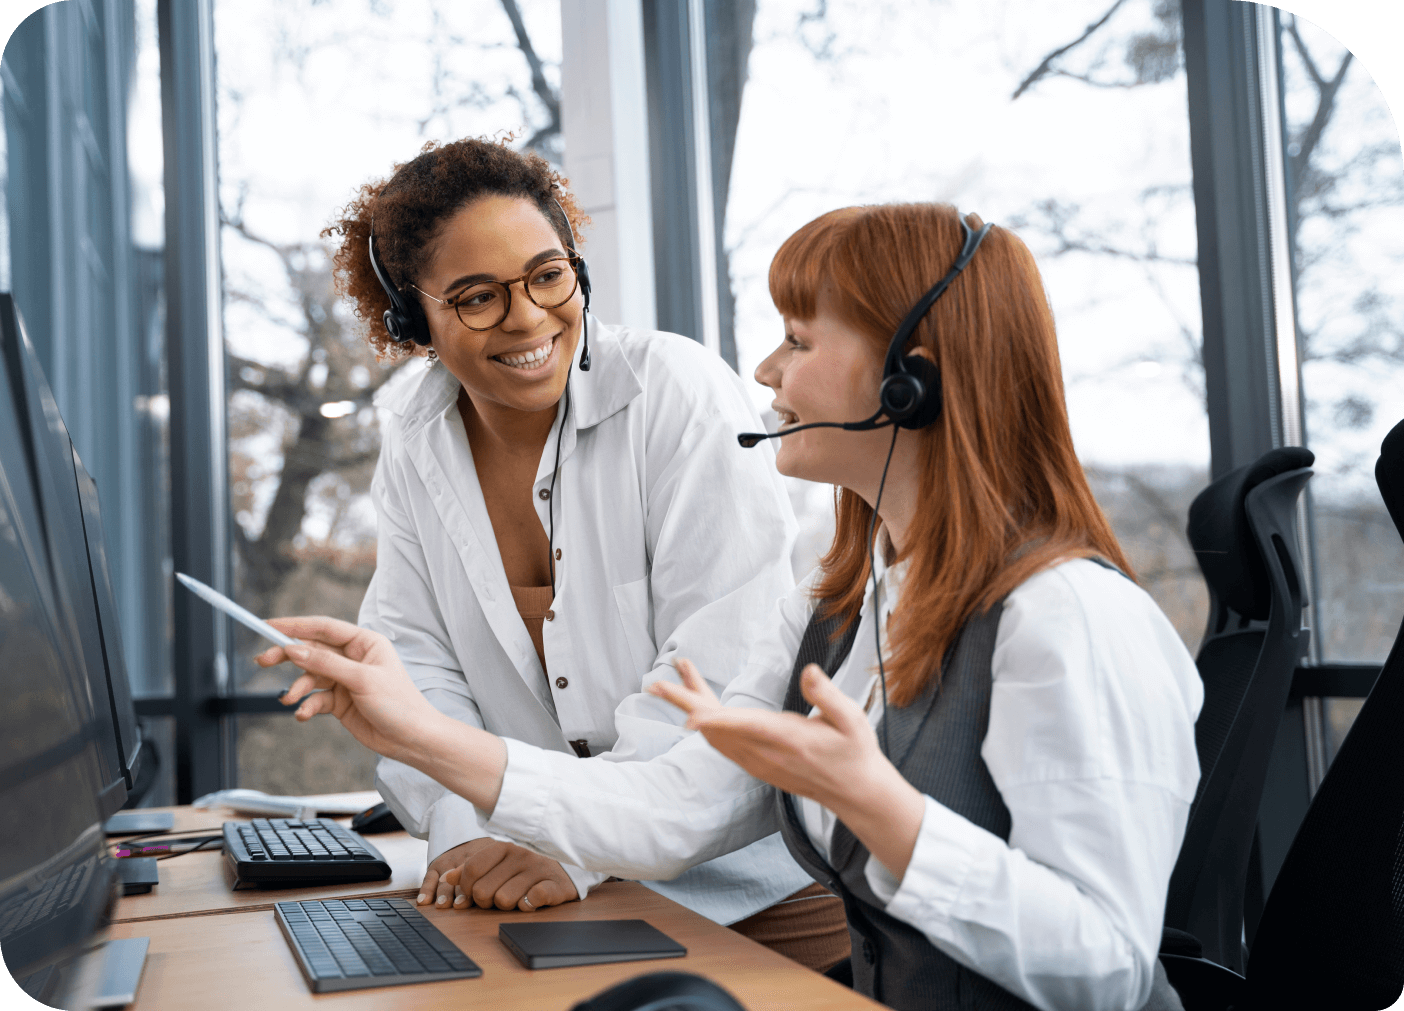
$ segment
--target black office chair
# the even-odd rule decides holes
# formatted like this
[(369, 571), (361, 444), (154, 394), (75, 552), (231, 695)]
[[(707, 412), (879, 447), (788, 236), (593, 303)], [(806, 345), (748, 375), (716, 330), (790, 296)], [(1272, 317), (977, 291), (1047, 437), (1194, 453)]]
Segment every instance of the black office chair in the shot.
[[(1402, 626), (1388, 659), (1311, 804), (1267, 899), (1249, 960), (1245, 993), (1236, 1007), (1244, 1009), (1303, 1007), (1369, 1011), (1391, 1007), (1404, 991), (1404, 630)], [(1377, 483), (1394, 523), (1404, 538), (1404, 425), (1403, 421), (1385, 437), (1376, 469)]]
[(611, 987), (573, 1007), (571, 1011), (745, 1011), (744, 1007), (721, 986), (705, 978), (691, 973), (675, 972), (657, 972), (636, 977)]
[[(1304, 448), (1288, 447), (1272, 451), (1210, 484), (1191, 504), (1187, 533), (1210, 592), (1210, 618), (1197, 661), (1206, 696), (1195, 730), (1201, 776), (1167, 898), (1165, 951), (1189, 955), (1198, 943), (1204, 958), (1241, 973), (1245, 965), (1242, 944), (1244, 891), (1259, 805), (1274, 742), (1288, 697), (1293, 672), (1308, 640), (1301, 621), (1304, 598), (1297, 547), (1296, 501), (1312, 474), (1313, 454)], [(1170, 981), (1181, 985), (1169, 963)]]
[[(1160, 956), (1188, 1011), (1259, 1011), (1287, 1007), (1375, 1011), (1392, 1006), (1404, 990), (1404, 778), (1399, 775), (1404, 759), (1404, 631), (1402, 627), (1374, 687), (1309, 808), (1262, 912), (1245, 978), (1185, 951)], [(1375, 472), (1382, 496), (1400, 534), (1404, 538), (1404, 421), (1385, 438)]]

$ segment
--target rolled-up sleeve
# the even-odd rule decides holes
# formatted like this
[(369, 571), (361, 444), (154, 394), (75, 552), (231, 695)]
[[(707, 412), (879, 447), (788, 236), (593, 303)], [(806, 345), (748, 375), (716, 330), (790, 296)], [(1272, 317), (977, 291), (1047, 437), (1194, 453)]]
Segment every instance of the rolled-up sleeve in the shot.
[(1158, 608), (1127, 580), (1085, 561), (1058, 566), (1027, 581), (1006, 602), (995, 649), (989, 729), (981, 753), (1012, 819), (1008, 842), (981, 828), (929, 797), (913, 854), (901, 882), (873, 858), (867, 866), (867, 881), (890, 914), (921, 930), (940, 951), (1044, 1010), (1133, 1011), (1150, 995), (1169, 879), (1184, 833), (1198, 772), (1192, 729), (1203, 695), (1193, 662)]
[[(779, 830), (774, 788), (752, 777), (694, 732), (666, 752), (650, 761), (608, 762), (598, 758), (581, 760), (512, 740), (506, 742), (508, 761), (496, 809), (479, 815), (485, 830), (502, 833), (548, 856), (598, 872), (644, 880), (668, 880), (692, 866), (736, 850)], [(812, 607), (807, 583), (793, 589), (767, 610), (766, 630), (753, 644), (744, 672), (733, 680), (721, 697), (722, 704), (779, 711), (789, 682), (790, 667)]]

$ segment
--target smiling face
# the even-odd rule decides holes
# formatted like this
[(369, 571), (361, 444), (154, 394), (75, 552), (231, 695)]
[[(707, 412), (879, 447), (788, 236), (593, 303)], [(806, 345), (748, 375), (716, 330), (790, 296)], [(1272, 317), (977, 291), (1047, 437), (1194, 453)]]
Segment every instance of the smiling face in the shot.
[[(511, 286), (510, 310), (500, 324), (490, 330), (474, 331), (462, 324), (453, 308), (423, 297), (434, 349), (442, 363), (458, 380), (479, 410), (503, 407), (528, 413), (551, 409), (563, 394), (579, 336), (584, 304), (580, 290), (557, 308), (544, 309), (531, 302), (519, 281)], [(449, 218), (436, 237), (436, 247), (415, 286), (435, 298), (451, 300), (481, 281), (516, 279), (551, 258), (564, 257), (568, 252), (546, 216), (528, 199), (493, 195), (474, 201)]]
[[(848, 422), (870, 417), (877, 411), (883, 353), (873, 340), (834, 315), (821, 296), (813, 320), (785, 319), (786, 337), (755, 371), (756, 380), (774, 391), (773, 405), (784, 428), (811, 422)], [(848, 487), (866, 497), (876, 487), (891, 439), (888, 429), (860, 432), (825, 428), (805, 430), (778, 440), (777, 469), (787, 476)]]

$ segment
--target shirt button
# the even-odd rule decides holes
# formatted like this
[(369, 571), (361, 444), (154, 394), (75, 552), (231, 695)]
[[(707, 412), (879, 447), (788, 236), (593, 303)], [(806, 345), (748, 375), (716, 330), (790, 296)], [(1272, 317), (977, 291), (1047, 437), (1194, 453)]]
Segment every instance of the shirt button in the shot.
[(869, 965), (873, 965), (875, 961), (875, 950), (871, 939), (865, 938), (862, 945), (862, 954), (865, 962)]
[(547, 610), (543, 616), (546, 621), (552, 621), (554, 618), (554, 610)]
[(550, 490), (546, 488), (539, 489), (538, 496), (543, 501), (550, 498)]
[(557, 678), (555, 682), (557, 689), (566, 689), (569, 683), (567, 678), (562, 676)]
[(556, 549), (554, 554), (555, 560), (561, 560), (562, 556), (562, 549)]

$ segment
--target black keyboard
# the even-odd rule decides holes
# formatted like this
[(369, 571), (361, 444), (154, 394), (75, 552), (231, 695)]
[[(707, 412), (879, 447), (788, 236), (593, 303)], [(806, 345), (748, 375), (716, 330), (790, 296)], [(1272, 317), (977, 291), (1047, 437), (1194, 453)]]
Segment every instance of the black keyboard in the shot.
[(312, 991), (317, 993), (482, 976), (482, 970), (405, 898), (356, 900), (284, 901), (275, 904), (277, 922), (288, 940)]
[(250, 822), (225, 822), (223, 828), (225, 856), (236, 878), (236, 884), (281, 887), (385, 880), (391, 876), (391, 869), (381, 854), (363, 839), (330, 819), (255, 819)]

